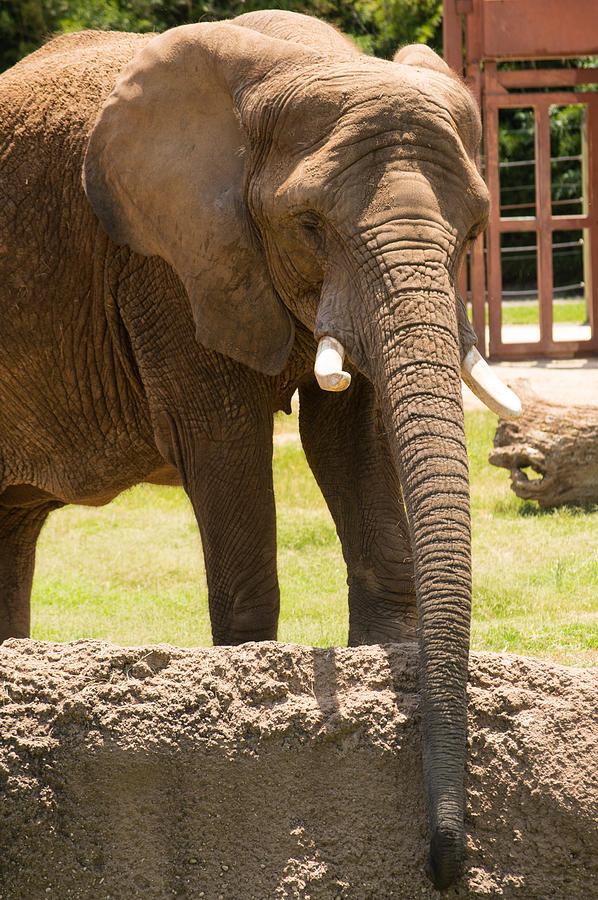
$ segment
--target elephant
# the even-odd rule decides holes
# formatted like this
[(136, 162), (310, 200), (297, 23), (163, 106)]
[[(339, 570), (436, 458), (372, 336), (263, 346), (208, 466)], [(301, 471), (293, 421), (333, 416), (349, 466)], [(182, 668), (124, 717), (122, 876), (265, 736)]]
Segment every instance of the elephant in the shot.
[(489, 195), (474, 162), (480, 138), (480, 117), (470, 92), (433, 51), (419, 45), (402, 48), (391, 62), (366, 56), (339, 32), (316, 18), (270, 10), (227, 21), (180, 26), (160, 35), (84, 32), (57, 37), (1, 75), (0, 346), (0, 638), (27, 636), (36, 540), (50, 511), (67, 504), (103, 505), (136, 482), (182, 483), (194, 509), (204, 552), (214, 644), (276, 639), (279, 607), (272, 466), (273, 415), (299, 393), (299, 430), (305, 454), (334, 519), (347, 569), (350, 645), (419, 640), (422, 690), (422, 752), (430, 841), (428, 874), (441, 889), (458, 877), (464, 845), (463, 796), (471, 584), (469, 487), (460, 375), (496, 410), (516, 414), (516, 400), (494, 379), (478, 353), (456, 283), (467, 246), (486, 226)]

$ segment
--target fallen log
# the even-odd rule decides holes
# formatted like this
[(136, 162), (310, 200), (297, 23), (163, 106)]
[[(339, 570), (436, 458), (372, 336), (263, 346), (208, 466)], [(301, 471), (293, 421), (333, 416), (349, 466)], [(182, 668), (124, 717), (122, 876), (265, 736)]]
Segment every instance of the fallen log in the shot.
[(499, 419), (494, 439), (494, 448), (488, 459), (493, 465), (509, 469), (511, 478), (511, 488), (520, 498), (536, 500), (542, 509), (565, 505), (586, 506), (598, 503), (598, 407), (592, 406), (556, 404), (541, 398), (523, 384), (517, 384), (517, 393), (522, 398), (523, 414), (516, 420)]
[[(167, 897), (258, 900), (269, 898), (439, 898), (423, 874), (427, 845), (420, 756), (417, 652), (413, 645), (315, 649), (271, 642), (234, 648), (182, 649), (167, 646), (123, 648), (91, 640), (64, 644), (10, 640), (0, 647), (0, 890), (3, 900), (36, 900), (41, 897), (163, 900)], [(573, 670), (521, 657), (475, 652), (470, 665), (466, 860), (462, 879), (443, 896), (586, 900), (598, 896), (598, 778), (597, 670)]]

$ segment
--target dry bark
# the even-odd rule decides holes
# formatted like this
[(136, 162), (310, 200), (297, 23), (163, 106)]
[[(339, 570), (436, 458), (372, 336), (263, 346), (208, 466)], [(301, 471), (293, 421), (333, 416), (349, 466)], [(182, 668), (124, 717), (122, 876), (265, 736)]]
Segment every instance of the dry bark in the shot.
[[(122, 648), (94, 641), (60, 644), (10, 640), (0, 648), (0, 890), (3, 900), (39, 900), (43, 897), (88, 900), (161, 900), (171, 897), (247, 900), (318, 898), (350, 900), (440, 897), (423, 875), (427, 843), (420, 756), (417, 652), (412, 645), (317, 649), (273, 643), (248, 644), (239, 648), (183, 649), (170, 647)], [(598, 896), (598, 774), (597, 670), (580, 671), (519, 657), (476, 652), (470, 666), (466, 861), (461, 882), (441, 896), (584, 900)]]
[[(598, 407), (581, 405), (577, 406), (556, 404), (541, 398), (524, 385), (517, 385), (517, 391), (523, 402), (523, 415), (517, 420), (499, 419), (494, 439), (494, 449), (488, 458), (492, 464), (510, 470), (512, 490), (521, 498), (537, 500), (542, 509), (565, 505), (586, 506), (598, 503)], [(531, 469), (536, 476), (529, 477), (524, 469)]]

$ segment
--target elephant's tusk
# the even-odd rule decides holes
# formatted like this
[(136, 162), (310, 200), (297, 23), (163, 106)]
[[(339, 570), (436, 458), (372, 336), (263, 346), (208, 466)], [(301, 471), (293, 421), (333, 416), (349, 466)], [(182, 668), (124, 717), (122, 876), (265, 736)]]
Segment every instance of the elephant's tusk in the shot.
[(351, 382), (351, 375), (343, 370), (344, 349), (341, 343), (331, 336), (323, 336), (319, 341), (314, 368), (314, 372), (318, 383), (321, 389), (329, 391), (338, 392), (346, 390)]
[(475, 347), (472, 347), (461, 362), (461, 376), (464, 382), (485, 405), (492, 411), (506, 419), (513, 419), (519, 417), (522, 412), (522, 405), (519, 397), (496, 376), (481, 356)]

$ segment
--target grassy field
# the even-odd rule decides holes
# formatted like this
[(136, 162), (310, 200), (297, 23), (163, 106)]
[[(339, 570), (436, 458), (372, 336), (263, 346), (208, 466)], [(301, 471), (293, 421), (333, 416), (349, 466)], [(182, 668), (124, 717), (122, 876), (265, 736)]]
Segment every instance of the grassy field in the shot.
[[(520, 302), (508, 301), (502, 303), (501, 310), (501, 320), (503, 325), (530, 325), (539, 323), (539, 310), (537, 300)], [(583, 298), (573, 298), (553, 301), (553, 323), (584, 324), (587, 320), (587, 312), (586, 303)], [(488, 311), (486, 307), (486, 324), (488, 324)], [(469, 313), (471, 319), (471, 309)]]
[[(142, 485), (131, 490), (103, 509), (73, 507), (55, 512), (43, 530), (39, 545), (33, 595), (33, 637), (54, 640), (94, 637), (125, 644), (168, 642), (185, 646), (211, 644), (201, 547), (190, 506), (182, 490)], [(491, 413), (475, 412), (467, 415), (471, 467), (474, 577), (473, 648), (543, 656), (572, 665), (598, 664), (598, 511), (562, 510), (544, 513), (510, 493), (508, 474), (487, 464), (496, 419)], [(282, 605), (279, 639), (322, 647), (347, 642), (346, 575), (334, 527), (297, 442), (295, 417), (281, 417), (277, 422), (278, 443), (275, 454), (275, 468)]]
[[(502, 323), (506, 325), (515, 325), (538, 324), (539, 320), (538, 302), (513, 303), (509, 302), (502, 304)], [(555, 323), (583, 324), (587, 319), (587, 312), (585, 300), (581, 299), (566, 299), (553, 301), (553, 319)]]

